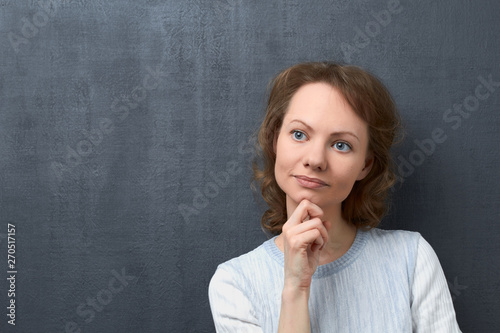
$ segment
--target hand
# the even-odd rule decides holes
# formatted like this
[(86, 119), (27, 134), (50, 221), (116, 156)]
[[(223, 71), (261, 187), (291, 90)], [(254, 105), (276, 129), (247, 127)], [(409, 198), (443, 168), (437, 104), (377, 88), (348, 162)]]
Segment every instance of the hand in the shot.
[(322, 221), (323, 212), (321, 208), (307, 200), (302, 200), (286, 223), (283, 226), (282, 231), (285, 265), (285, 288), (297, 291), (305, 291), (309, 292), (312, 277), (319, 263), (320, 252), (328, 240), (328, 233), (329, 223)]

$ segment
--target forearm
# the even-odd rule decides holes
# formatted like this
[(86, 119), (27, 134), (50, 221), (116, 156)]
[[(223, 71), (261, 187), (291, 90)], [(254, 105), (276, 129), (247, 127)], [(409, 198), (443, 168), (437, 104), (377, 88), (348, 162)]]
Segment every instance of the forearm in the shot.
[(308, 303), (309, 295), (309, 290), (298, 290), (294, 288), (289, 288), (285, 287), (282, 293), (282, 297), (280, 315), (278, 333), (303, 333), (310, 332), (310, 323)]
[(283, 226), (281, 235), (283, 243), (284, 261), (284, 287), (282, 293), (278, 333), (304, 333), (311, 332), (309, 309), (308, 304), (312, 277), (318, 265), (321, 248), (328, 242), (327, 222), (322, 221), (323, 212), (320, 207), (306, 200), (302, 200), (288, 220)]

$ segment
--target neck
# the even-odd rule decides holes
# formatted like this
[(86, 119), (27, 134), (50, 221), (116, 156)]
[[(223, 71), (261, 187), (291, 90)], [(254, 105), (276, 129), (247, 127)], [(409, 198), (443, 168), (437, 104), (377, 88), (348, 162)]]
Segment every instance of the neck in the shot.
[(333, 261), (339, 258), (343, 255), (349, 250), (353, 243), (356, 235), (357, 229), (354, 225), (346, 222), (341, 216), (337, 219), (333, 219), (328, 217), (329, 216), (324, 216), (324, 220), (331, 222), (331, 227), (328, 229), (329, 239), (325, 247), (322, 251), (320, 255), (320, 265), (328, 263)]

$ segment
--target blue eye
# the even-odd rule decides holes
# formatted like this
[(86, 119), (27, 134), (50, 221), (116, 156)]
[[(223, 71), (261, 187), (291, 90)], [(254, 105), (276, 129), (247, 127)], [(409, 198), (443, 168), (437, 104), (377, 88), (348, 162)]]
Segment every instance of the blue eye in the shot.
[(344, 142), (339, 141), (339, 142), (334, 143), (333, 147), (338, 150), (342, 152), (351, 150), (351, 149), (350, 145)]
[(292, 133), (293, 139), (295, 139), (297, 141), (304, 141), (306, 139), (306, 135), (302, 132), (297, 130), (293, 130)]

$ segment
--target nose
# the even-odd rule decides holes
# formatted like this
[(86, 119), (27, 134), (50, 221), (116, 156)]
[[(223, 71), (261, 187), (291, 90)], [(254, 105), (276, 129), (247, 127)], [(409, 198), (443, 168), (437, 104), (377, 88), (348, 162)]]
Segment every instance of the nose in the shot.
[(312, 169), (316, 171), (325, 171), (328, 166), (326, 155), (327, 151), (326, 147), (323, 143), (319, 142), (313, 143), (312, 141), (308, 148), (307, 146), (304, 156), (303, 161), (304, 166)]

